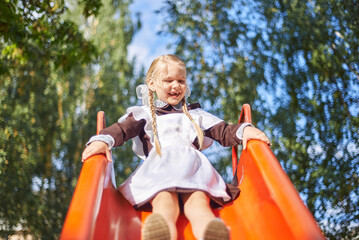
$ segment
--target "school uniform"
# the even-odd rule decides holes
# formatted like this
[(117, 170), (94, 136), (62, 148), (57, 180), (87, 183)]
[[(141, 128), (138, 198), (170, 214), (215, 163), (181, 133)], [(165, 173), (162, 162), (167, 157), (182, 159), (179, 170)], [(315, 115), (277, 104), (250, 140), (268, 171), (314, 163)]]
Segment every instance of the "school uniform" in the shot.
[[(128, 108), (125, 115), (120, 118), (118, 122), (102, 130), (99, 135), (93, 136), (88, 144), (97, 139), (106, 142), (110, 148), (120, 146), (126, 141), (131, 139), (133, 143), (133, 151), (144, 160), (132, 174), (119, 186), (119, 190), (128, 201), (138, 210), (147, 211), (151, 210), (150, 200), (161, 191), (167, 191), (181, 193), (188, 193), (196, 191), (204, 191), (210, 198), (211, 208), (219, 208), (237, 198), (239, 194), (239, 190), (235, 184), (226, 184), (220, 175), (213, 167), (207, 158), (198, 148), (197, 133), (193, 124), (182, 111), (181, 104), (174, 106), (161, 102), (161, 107), (156, 107), (156, 114), (157, 132), (161, 147), (162, 155), (158, 155), (155, 149), (151, 112), (149, 106), (136, 106)], [(188, 111), (196, 123), (201, 127), (205, 136), (202, 149), (209, 147), (215, 140), (224, 146), (231, 146), (241, 144), (243, 128), (251, 124), (228, 124), (219, 118), (203, 110), (198, 103), (188, 105)]]

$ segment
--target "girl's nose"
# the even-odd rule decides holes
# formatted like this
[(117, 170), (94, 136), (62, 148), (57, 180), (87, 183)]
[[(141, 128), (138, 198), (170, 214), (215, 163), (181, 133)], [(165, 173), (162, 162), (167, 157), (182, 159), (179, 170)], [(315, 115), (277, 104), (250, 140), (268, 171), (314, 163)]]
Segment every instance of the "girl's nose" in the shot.
[(180, 85), (178, 81), (173, 81), (173, 86), (171, 86), (175, 89), (176, 89), (180, 88)]

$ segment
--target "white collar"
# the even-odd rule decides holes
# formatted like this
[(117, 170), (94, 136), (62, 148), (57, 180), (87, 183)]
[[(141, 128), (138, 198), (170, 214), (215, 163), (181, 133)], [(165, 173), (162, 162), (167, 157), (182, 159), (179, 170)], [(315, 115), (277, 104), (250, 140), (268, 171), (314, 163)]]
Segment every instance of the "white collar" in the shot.
[[(171, 104), (169, 104), (165, 102), (160, 100), (156, 100), (155, 102), (154, 100), (154, 105), (159, 108), (162, 108), (167, 106), (169, 105)], [(178, 111), (182, 109), (182, 102), (177, 103), (179, 104), (172, 106), (174, 105), (170, 105), (176, 110), (178, 110)]]

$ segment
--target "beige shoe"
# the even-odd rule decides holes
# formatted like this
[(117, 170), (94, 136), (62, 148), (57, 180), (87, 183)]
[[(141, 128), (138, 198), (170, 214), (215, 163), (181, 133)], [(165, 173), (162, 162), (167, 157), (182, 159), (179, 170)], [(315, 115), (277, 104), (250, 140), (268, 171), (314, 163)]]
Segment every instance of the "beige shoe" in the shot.
[(168, 225), (163, 217), (159, 214), (153, 214), (149, 216), (148, 216), (144, 223), (143, 227), (142, 228), (142, 240), (170, 240), (170, 231)]
[(227, 227), (223, 222), (223, 221), (217, 218), (209, 222), (205, 230), (204, 235), (204, 240), (228, 240), (230, 239), (230, 235), (229, 231)]

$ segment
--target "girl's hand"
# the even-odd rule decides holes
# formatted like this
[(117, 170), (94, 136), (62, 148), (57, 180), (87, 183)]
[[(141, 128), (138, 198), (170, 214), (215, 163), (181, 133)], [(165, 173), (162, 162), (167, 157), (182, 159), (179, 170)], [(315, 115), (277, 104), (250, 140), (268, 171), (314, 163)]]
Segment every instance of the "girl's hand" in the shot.
[(253, 139), (260, 140), (265, 142), (270, 146), (271, 144), (267, 136), (260, 130), (254, 127), (247, 126), (249, 127), (245, 127), (243, 133), (243, 139), (242, 143), (243, 145), (243, 149), (246, 149), (247, 143), (248, 141)]
[(110, 150), (108, 146), (105, 142), (99, 141), (94, 141), (86, 147), (82, 154), (82, 162), (83, 162), (90, 157), (97, 154), (105, 154), (107, 159), (111, 162), (112, 160), (111, 154)]

